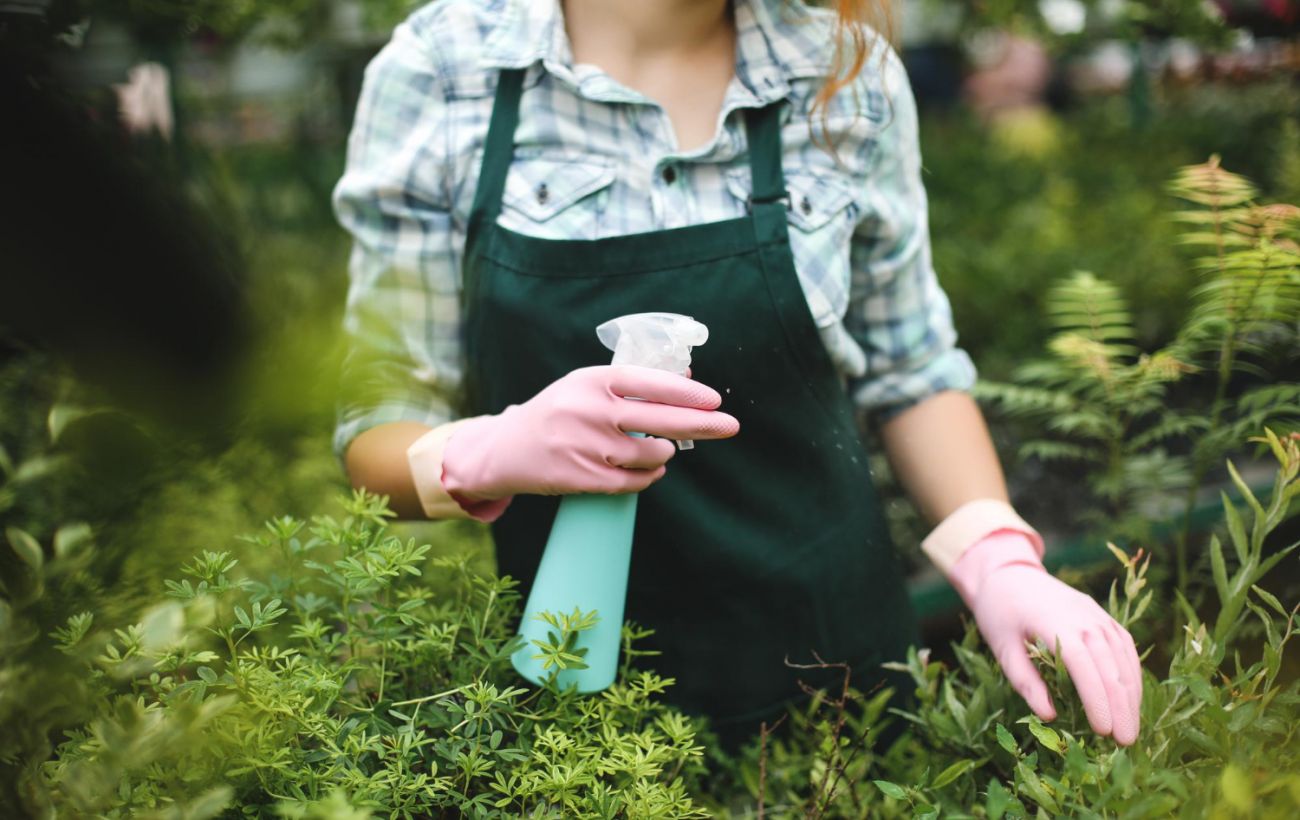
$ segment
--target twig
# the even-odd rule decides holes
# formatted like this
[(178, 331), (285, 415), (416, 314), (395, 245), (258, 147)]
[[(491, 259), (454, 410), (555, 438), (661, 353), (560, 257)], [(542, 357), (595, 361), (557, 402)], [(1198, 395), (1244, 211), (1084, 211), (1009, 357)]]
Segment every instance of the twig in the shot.
[(445, 697), (458, 693), (465, 689), (467, 685), (463, 685), (454, 689), (420, 698), (412, 699), (393, 703), (392, 707), (417, 704), (439, 699)]
[(763, 820), (765, 813), (765, 792), (767, 749), (766, 745), (769, 734), (777, 729), (785, 720), (788, 715), (784, 715), (769, 728), (767, 721), (762, 721), (760, 729), (759, 772), (757, 820)]
[[(840, 779), (843, 775), (843, 766), (833, 766), (834, 759), (839, 756), (839, 738), (847, 718), (846, 705), (851, 698), (849, 690), (851, 675), (851, 669), (847, 663), (826, 663), (815, 650), (812, 656), (817, 660), (816, 664), (792, 664), (787, 657), (785, 662), (788, 667), (798, 669), (842, 669), (844, 673), (840, 697), (828, 701), (836, 711), (836, 718), (830, 735), (831, 755), (825, 772), (805, 816), (809, 818), (821, 817), (832, 800)], [(805, 693), (812, 697), (819, 691), (799, 679), (798, 684)], [(831, 781), (832, 770), (836, 777)]]

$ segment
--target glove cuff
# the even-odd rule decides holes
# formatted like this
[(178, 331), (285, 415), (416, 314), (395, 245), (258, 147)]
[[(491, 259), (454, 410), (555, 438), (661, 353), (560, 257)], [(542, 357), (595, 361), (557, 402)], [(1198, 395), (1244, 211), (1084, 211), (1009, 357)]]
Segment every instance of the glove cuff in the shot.
[(1008, 566), (1024, 566), (1045, 572), (1036, 544), (1023, 531), (1004, 529), (987, 535), (967, 550), (953, 567), (948, 575), (949, 580), (968, 606), (973, 609), (983, 586), (993, 573)]
[(1044, 548), (1042, 539), (1038, 532), (1021, 518), (1007, 502), (997, 499), (977, 499), (965, 503), (941, 521), (921, 543), (922, 550), (947, 577), (965, 552), (986, 536), (1000, 530), (1011, 530), (1025, 534), (1039, 558), (1043, 554)]
[(425, 515), (432, 519), (460, 518), (469, 517), (488, 523), (496, 520), (510, 504), (512, 496), (499, 499), (473, 499), (448, 475), (446, 459), (448, 445), (455, 433), (463, 427), (486, 417), (472, 417), (443, 424), (416, 440), (406, 451), (415, 487)]

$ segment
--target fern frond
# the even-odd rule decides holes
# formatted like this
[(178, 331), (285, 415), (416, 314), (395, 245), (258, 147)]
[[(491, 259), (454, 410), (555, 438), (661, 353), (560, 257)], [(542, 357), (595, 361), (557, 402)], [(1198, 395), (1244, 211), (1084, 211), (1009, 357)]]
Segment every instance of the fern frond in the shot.
[(1212, 454), (1228, 450), (1267, 425), (1279, 433), (1300, 427), (1300, 384), (1286, 383), (1257, 388), (1244, 394), (1230, 407), (1231, 417), (1224, 419), (1216, 429), (1206, 431), (1196, 442), (1195, 447), (1198, 454)]
[(1093, 463), (1101, 463), (1103, 458), (1098, 450), (1066, 442), (1047, 440), (1034, 440), (1026, 443), (1020, 447), (1018, 453), (1021, 459), (1036, 458), (1045, 462), (1060, 461), (1081, 461)]
[(1077, 334), (1098, 342), (1128, 342), (1134, 338), (1131, 313), (1126, 301), (1116, 286), (1086, 271), (1077, 271), (1064, 281), (1053, 287), (1046, 300), (1046, 309), (1055, 328), (1065, 334)]
[(1185, 200), (1208, 207), (1223, 210), (1254, 200), (1257, 193), (1254, 185), (1246, 178), (1222, 169), (1219, 155), (1214, 155), (1205, 163), (1181, 168), (1169, 185), (1170, 192)]
[(1059, 391), (1038, 387), (980, 380), (974, 385), (973, 396), (982, 401), (998, 403), (1003, 411), (1010, 415), (1015, 416), (1064, 412), (1072, 408), (1075, 402), (1069, 394)]
[(1282, 383), (1255, 388), (1244, 393), (1237, 399), (1236, 405), (1241, 413), (1253, 413), (1261, 410), (1291, 408), (1292, 412), (1300, 413), (1300, 385), (1293, 383)]
[(1194, 416), (1169, 414), (1154, 425), (1128, 439), (1126, 449), (1133, 452), (1140, 452), (1158, 443), (1175, 437), (1188, 436), (1205, 431), (1208, 427), (1208, 419), (1202, 416)]
[(1081, 408), (1052, 416), (1046, 420), (1047, 429), (1066, 435), (1089, 439), (1104, 441), (1120, 436), (1122, 432), (1114, 419), (1095, 409), (1089, 408)]

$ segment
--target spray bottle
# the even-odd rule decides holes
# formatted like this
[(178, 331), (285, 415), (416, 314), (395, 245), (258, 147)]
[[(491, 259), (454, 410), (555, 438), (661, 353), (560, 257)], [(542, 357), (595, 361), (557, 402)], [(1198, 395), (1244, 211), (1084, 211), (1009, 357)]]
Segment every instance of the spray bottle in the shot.
[[(543, 612), (562, 614), (596, 611), (599, 619), (593, 628), (580, 632), (576, 648), (588, 650), (583, 660), (587, 668), (561, 670), (556, 681), (561, 690), (574, 685), (581, 693), (599, 692), (612, 684), (616, 677), (638, 494), (618, 495), (572, 495), (562, 498), (521, 622), (520, 631), (527, 643), (511, 657), (517, 672), (534, 683), (542, 684), (554, 670), (544, 670), (533, 640), (548, 642), (552, 627), (536, 616)], [(657, 368), (684, 375), (691, 361), (691, 348), (707, 341), (707, 327), (689, 317), (671, 313), (643, 313), (623, 316), (601, 324), (596, 331), (601, 342), (614, 352), (612, 364)], [(678, 441), (679, 450), (691, 449), (691, 441)]]

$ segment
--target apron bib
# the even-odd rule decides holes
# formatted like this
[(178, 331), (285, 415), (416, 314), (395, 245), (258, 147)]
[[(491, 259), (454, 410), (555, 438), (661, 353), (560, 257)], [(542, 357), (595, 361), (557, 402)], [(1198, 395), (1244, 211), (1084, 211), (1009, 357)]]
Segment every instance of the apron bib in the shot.
[[(740, 420), (740, 434), (732, 440), (703, 442), (669, 462), (667, 476), (640, 495), (625, 618), (656, 632), (639, 647), (660, 652), (647, 662), (658, 674), (677, 679), (665, 699), (687, 713), (706, 715), (718, 726), (747, 731), (801, 695), (798, 681), (835, 687), (842, 674), (788, 668), (790, 663), (849, 662), (855, 687), (866, 691), (885, 677), (880, 662), (900, 659), (917, 635), (915, 621), (848, 396), (819, 335), (797, 276), (789, 244), (781, 156), (779, 103), (744, 112), (754, 188), (748, 216), (712, 223), (595, 240), (547, 240), (516, 233), (496, 225), (512, 153), (525, 72), (507, 69), (500, 75), (466, 242), (464, 285), (467, 414), (495, 413), (527, 399), (575, 368), (608, 363), (610, 354), (596, 339), (595, 326), (620, 314), (659, 311), (687, 314), (709, 326), (710, 341), (693, 351), (693, 376), (723, 394), (723, 409)], [(520, 495), (492, 528), (500, 573), (520, 580), (526, 598), (560, 499)]]

